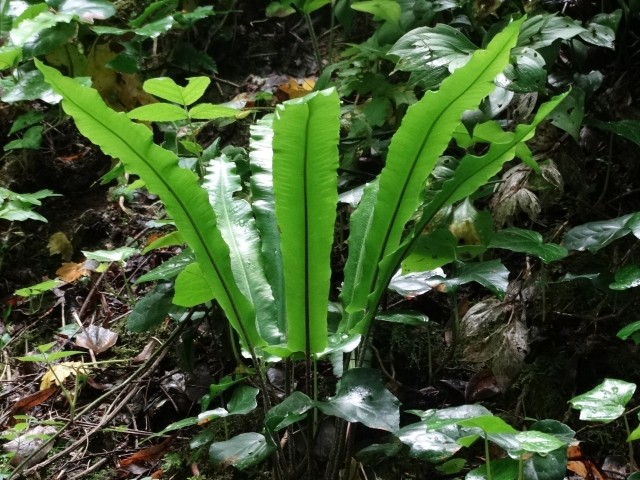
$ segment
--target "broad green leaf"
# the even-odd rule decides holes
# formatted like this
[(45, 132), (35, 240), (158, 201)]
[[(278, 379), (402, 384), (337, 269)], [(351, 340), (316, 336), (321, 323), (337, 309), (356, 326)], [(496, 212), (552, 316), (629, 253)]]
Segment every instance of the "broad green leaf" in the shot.
[(51, 87), (46, 83), (41, 73), (37, 70), (27, 70), (28, 66), (21, 65), (18, 69), (17, 75), (19, 76), (19, 81), (5, 91), (0, 98), (3, 102), (12, 103), (20, 101), (24, 101), (40, 99), (51, 104), (55, 104), (59, 102), (61, 97), (55, 93)]
[(564, 247), (554, 244), (545, 244), (540, 233), (533, 231), (512, 227), (496, 232), (489, 242), (488, 248), (499, 248), (517, 252), (525, 253), (537, 256), (545, 263), (550, 263), (561, 259), (567, 256), (568, 252)]
[(578, 142), (580, 130), (583, 124), (585, 93), (580, 87), (574, 87), (569, 94), (550, 116), (551, 121), (553, 125), (567, 132)]
[(99, 262), (123, 262), (131, 256), (136, 253), (137, 253), (137, 249), (130, 247), (121, 247), (116, 249), (110, 250), (99, 250), (91, 252), (87, 251), (82, 251), (86, 259), (91, 260), (95, 260)]
[(518, 432), (514, 428), (499, 417), (492, 415), (483, 415), (477, 417), (458, 421), (457, 423), (462, 426), (473, 427), (479, 428), (484, 432), (488, 434), (513, 433)]
[(612, 122), (606, 122), (594, 120), (591, 120), (586, 123), (602, 130), (609, 131), (621, 136), (633, 142), (637, 145), (640, 145), (640, 120), (623, 120)]
[(592, 253), (594, 253), (620, 238), (632, 233), (638, 238), (640, 238), (640, 212), (638, 212), (607, 220), (592, 222), (587, 223), (573, 228), (566, 233), (563, 239), (564, 246), (569, 250), (576, 250), (581, 251), (588, 250)]
[(62, 22), (55, 25), (40, 32), (35, 36), (27, 40), (22, 46), (22, 52), (24, 57), (31, 57), (48, 54), (58, 48), (68, 44), (78, 33), (78, 28), (76, 23), (66, 23)]
[(609, 422), (621, 416), (624, 412), (626, 404), (628, 403), (636, 389), (635, 384), (615, 379), (605, 379), (602, 383), (590, 391), (572, 398), (569, 402), (571, 403), (573, 408), (580, 410), (580, 419), (587, 421)]
[[(419, 84), (426, 89), (432, 89), (438, 86), (443, 79), (450, 73), (467, 62), (477, 47), (471, 42), (457, 29), (444, 24), (439, 24), (434, 27), (421, 27), (410, 31), (398, 40), (388, 53), (399, 57), (395, 70), (412, 72), (411, 81)], [(469, 108), (477, 108), (476, 104)]]
[(461, 285), (471, 282), (477, 282), (494, 293), (499, 299), (503, 298), (508, 286), (508, 278), (509, 272), (500, 261), (497, 259), (492, 261), (469, 263), (463, 264), (456, 272), (455, 276), (444, 279), (435, 277), (426, 282), (433, 288), (437, 285), (442, 285), (448, 290), (454, 291)]
[(335, 90), (323, 90), (280, 105), (273, 122), (273, 183), (276, 202), (276, 215), (281, 234), (281, 247), (284, 277), (288, 348), (292, 351), (321, 352), (327, 345), (327, 314), (331, 272), (330, 259), (338, 199), (337, 182), (339, 123), (339, 100)]
[(400, 4), (395, 0), (368, 0), (366, 1), (360, 1), (351, 3), (351, 8), (358, 11), (369, 13), (381, 19), (392, 23), (396, 23), (399, 21), (402, 10)]
[(547, 78), (546, 62), (542, 55), (532, 48), (524, 47), (519, 47), (514, 49), (512, 53), (513, 63), (509, 65), (505, 68), (504, 75), (506, 82), (500, 82), (500, 86), (514, 92), (520, 93), (544, 91), (545, 85)]
[(395, 441), (397, 442), (380, 444), (375, 443), (356, 452), (353, 458), (366, 465), (378, 465), (386, 461), (400, 453), (403, 447), (402, 443)]
[(301, 392), (296, 391), (287, 397), (284, 401), (270, 409), (266, 414), (264, 423), (268, 431), (275, 432), (284, 428), (305, 418), (307, 413), (313, 406), (313, 402), (308, 396)]
[(327, 415), (333, 415), (351, 422), (359, 422), (370, 428), (394, 432), (399, 428), (399, 401), (386, 388), (381, 379), (378, 371), (366, 368), (353, 368), (345, 372), (338, 387), (336, 395), (327, 402), (316, 402), (317, 408)]
[[(282, 342), (282, 336), (276, 324), (275, 308), (273, 295), (265, 274), (262, 262), (260, 236), (255, 224), (250, 205), (247, 201), (241, 198), (234, 198), (234, 194), (242, 191), (241, 178), (236, 172), (236, 165), (227, 155), (223, 154), (218, 157), (210, 160), (206, 168), (207, 172), (202, 185), (209, 194), (209, 199), (217, 218), (218, 229), (229, 248), (231, 267), (236, 283), (243, 295), (251, 301), (256, 311), (256, 321), (261, 335), (270, 344)], [(205, 162), (212, 152), (206, 149), (204, 157)]]
[(489, 476), (486, 463), (472, 470), (465, 476), (465, 480), (513, 480), (518, 478), (518, 461), (508, 458), (491, 460), (490, 466), (491, 472), (491, 476)]
[(554, 480), (563, 478), (567, 470), (567, 448), (560, 448), (543, 455), (535, 454), (524, 461), (524, 480)]
[(636, 287), (640, 285), (640, 266), (636, 265), (628, 265), (623, 267), (615, 273), (615, 281), (609, 285), (609, 288), (616, 290), (623, 290)]
[(522, 450), (526, 452), (545, 454), (550, 452), (567, 446), (567, 442), (565, 442), (552, 435), (533, 430), (516, 433), (516, 439), (520, 442)]
[(5, 70), (5, 69), (13, 67), (22, 55), (22, 48), (14, 46), (4, 46), (0, 48), (0, 70)]
[[(385, 288), (388, 277), (382, 286), (379, 277), (381, 260), (397, 251), (400, 245), (405, 226), (421, 203), (424, 184), (440, 156), (446, 148), (465, 110), (476, 108), (481, 100), (493, 90), (495, 76), (501, 72), (508, 61), (510, 48), (515, 44), (521, 20), (511, 24), (493, 38), (486, 50), (477, 50), (468, 62), (445, 81), (437, 92), (427, 92), (421, 101), (409, 107), (401, 126), (392, 139), (385, 166), (379, 177), (379, 190), (372, 213), (373, 218), (365, 223), (370, 228), (363, 232), (352, 226), (349, 243), (351, 248), (358, 241), (365, 241), (357, 258), (351, 258), (351, 251), (345, 270), (345, 285), (349, 285), (348, 290), (353, 292), (353, 298), (347, 298), (347, 311), (350, 315), (366, 309), (370, 292)], [(348, 330), (353, 329), (356, 318), (352, 317), (347, 320)], [(389, 268), (384, 268), (383, 277), (393, 274)], [(371, 299), (377, 304), (377, 294)]]
[(205, 303), (213, 299), (213, 294), (208, 280), (197, 262), (192, 262), (185, 267), (178, 275), (176, 279), (175, 286), (176, 293), (173, 299), (173, 303), (180, 306), (190, 307)]
[(423, 294), (438, 286), (445, 276), (444, 272), (440, 267), (433, 270), (422, 272), (412, 272), (405, 275), (397, 275), (393, 277), (389, 283), (388, 288), (405, 297), (412, 298)]
[(558, 40), (567, 40), (587, 31), (570, 18), (566, 16), (561, 16), (545, 14), (539, 14), (533, 16), (525, 21), (522, 26), (518, 40), (518, 47), (527, 46), (534, 49), (539, 49), (550, 45)]
[(595, 15), (586, 26), (586, 31), (580, 34), (580, 38), (586, 42), (597, 46), (612, 49), (616, 48), (614, 44), (617, 30), (622, 14), (622, 10), (618, 9), (609, 14), (606, 13)]
[[(627, 439), (628, 442), (640, 439), (640, 426), (638, 426), (630, 433)], [(640, 418), (640, 413), (638, 416), (639, 420)]]
[(135, 108), (127, 113), (128, 117), (135, 120), (163, 122), (170, 122), (184, 120), (188, 119), (188, 115), (183, 108), (173, 104), (161, 103), (153, 103)]
[(190, 264), (195, 262), (193, 252), (189, 250), (186, 250), (171, 258), (152, 270), (141, 276), (134, 282), (137, 284), (152, 281), (165, 280), (169, 280), (176, 277), (181, 272)]
[(31, 286), (16, 290), (15, 294), (24, 297), (28, 297), (44, 293), (64, 284), (64, 282), (60, 280), (55, 279), (53, 280), (48, 280)]
[(554, 436), (566, 444), (568, 444), (574, 440), (576, 432), (564, 424), (556, 420), (550, 419), (546, 419), (535, 422), (530, 425), (529, 429), (549, 434)]
[(171, 79), (167, 77), (161, 77), (148, 80), (143, 83), (143, 88), (146, 92), (158, 97), (178, 104), (182, 106), (188, 106), (201, 98), (210, 83), (209, 77), (192, 77), (187, 79), (187, 85), (184, 87), (178, 85)]
[(181, 289), (191, 289), (192, 285), (184, 284), (185, 273), (192, 267), (201, 273), (194, 278), (204, 279), (209, 287), (211, 294), (221, 306), (233, 328), (238, 332), (241, 340), (249, 348), (266, 343), (260, 337), (256, 327), (253, 307), (242, 294), (235, 282), (230, 266), (229, 251), (216, 226), (216, 219), (206, 193), (199, 185), (195, 174), (179, 167), (176, 155), (154, 144), (152, 140), (152, 134), (147, 127), (132, 122), (123, 114), (117, 113), (108, 108), (95, 90), (80, 86), (77, 82), (63, 76), (57, 71), (36, 61), (49, 83), (64, 96), (63, 109), (73, 117), (80, 132), (98, 145), (107, 154), (120, 159), (131, 172), (137, 174), (145, 181), (150, 192), (157, 194), (162, 199), (169, 214), (195, 254), (198, 264), (191, 264), (178, 278), (176, 284), (176, 296), (182, 295)]
[(236, 109), (227, 107), (220, 105), (216, 105), (209, 103), (199, 103), (189, 110), (189, 115), (192, 119), (203, 120), (211, 120), (219, 118), (233, 118), (241, 112)]
[(32, 19), (26, 19), (19, 23), (17, 27), (13, 28), (10, 33), (11, 40), (15, 46), (21, 47), (30, 41), (36, 40), (39, 34), (43, 31), (54, 26), (59, 23), (68, 23), (73, 20), (73, 15), (69, 14), (57, 14), (47, 11), (42, 12)]
[(135, 304), (127, 319), (127, 327), (129, 331), (136, 332), (146, 332), (159, 325), (167, 316), (172, 306), (173, 290), (173, 285), (166, 283), (162, 283), (158, 285)]
[(413, 250), (402, 262), (403, 271), (408, 273), (430, 271), (454, 261), (456, 257), (456, 249), (458, 242), (456, 238), (449, 229), (443, 228), (438, 228), (424, 235), (420, 235)]
[(173, 26), (175, 22), (174, 18), (170, 15), (152, 22), (146, 24), (139, 28), (137, 28), (133, 31), (139, 36), (149, 38), (157, 38), (162, 34), (170, 30)]
[(212, 462), (216, 464), (231, 465), (241, 470), (258, 464), (267, 458), (276, 448), (269, 445), (263, 435), (254, 432), (240, 434), (227, 441), (213, 443), (209, 450), (209, 456)]
[(255, 221), (261, 235), (262, 259), (265, 269), (265, 274), (271, 287), (275, 299), (276, 319), (280, 331), (286, 331), (285, 315), (285, 307), (284, 282), (280, 244), (280, 233), (275, 215), (275, 201), (273, 189), (272, 160), (272, 140), (273, 134), (272, 125), (273, 115), (267, 115), (250, 127), (250, 167), (251, 173), (250, 186), (252, 198), (251, 208), (255, 217)]
[(257, 388), (245, 385), (243, 385), (238, 387), (234, 390), (231, 398), (227, 404), (227, 409), (230, 415), (244, 415), (256, 409), (257, 407), (257, 402), (256, 398), (259, 392)]
[(438, 431), (428, 431), (423, 424), (419, 422), (409, 425), (398, 430), (395, 434), (401, 442), (409, 447), (409, 455), (413, 457), (433, 463), (437, 463), (450, 458), (463, 447), (456, 440)]
[(78, 16), (81, 21), (87, 23), (93, 23), (94, 20), (103, 20), (112, 17), (117, 12), (111, 1), (103, 0), (64, 0), (61, 4), (58, 10), (61, 13), (72, 14)]
[(7, 135), (9, 136), (16, 132), (42, 121), (44, 117), (43, 113), (31, 111), (21, 115), (12, 123), (11, 128)]

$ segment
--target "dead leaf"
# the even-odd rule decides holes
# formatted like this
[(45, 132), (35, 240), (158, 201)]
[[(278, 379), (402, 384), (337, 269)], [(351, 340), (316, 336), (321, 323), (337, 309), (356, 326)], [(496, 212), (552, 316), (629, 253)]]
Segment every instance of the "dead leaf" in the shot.
[(500, 393), (501, 391), (498, 385), (496, 378), (491, 371), (487, 369), (483, 369), (470, 378), (465, 389), (465, 398), (467, 402), (472, 403), (481, 401), (492, 397)]
[(11, 460), (12, 465), (18, 465), (25, 458), (33, 455), (26, 466), (28, 468), (38, 463), (46, 456), (53, 446), (54, 442), (46, 443), (51, 435), (56, 434), (56, 429), (51, 426), (43, 426), (39, 425), (25, 431), (22, 435), (2, 445), (2, 449), (7, 452), (12, 452), (16, 454)]
[(608, 480), (608, 477), (600, 471), (596, 464), (585, 456), (579, 444), (574, 445), (569, 445), (567, 452), (567, 470), (572, 472), (585, 479), (594, 480)]
[(72, 245), (65, 233), (61, 232), (56, 232), (50, 236), (47, 246), (50, 255), (60, 254), (63, 260), (67, 261), (71, 259), (73, 255), (74, 250)]
[(166, 452), (177, 436), (177, 434), (174, 434), (159, 444), (141, 450), (128, 457), (125, 458), (120, 461), (120, 466), (127, 466), (136, 463), (146, 463), (155, 461), (161, 458)]
[(62, 280), (68, 283), (72, 283), (84, 276), (88, 276), (91, 271), (85, 267), (85, 262), (75, 263), (64, 262), (58, 270), (56, 270), (56, 275)]
[(278, 86), (278, 91), (284, 93), (288, 99), (293, 99), (302, 97), (312, 92), (315, 86), (316, 80), (313, 78), (309, 77), (302, 80), (291, 78), (290, 77), (289, 81)]
[(60, 387), (66, 379), (71, 376), (77, 377), (79, 375), (87, 375), (88, 371), (85, 364), (82, 362), (64, 362), (49, 366), (41, 381), (40, 389), (41, 391), (46, 390), (56, 385)]
[(97, 355), (111, 348), (116, 342), (118, 338), (118, 334), (108, 329), (95, 325), (91, 325), (75, 337), (75, 344), (80, 347), (86, 348), (94, 351)]
[(146, 345), (142, 351), (136, 356), (131, 360), (135, 363), (142, 363), (148, 360), (155, 349), (159, 344), (158, 340), (152, 339)]
[(43, 403), (58, 392), (58, 388), (54, 387), (48, 388), (23, 397), (14, 403), (14, 404), (11, 408), (11, 415), (21, 414)]

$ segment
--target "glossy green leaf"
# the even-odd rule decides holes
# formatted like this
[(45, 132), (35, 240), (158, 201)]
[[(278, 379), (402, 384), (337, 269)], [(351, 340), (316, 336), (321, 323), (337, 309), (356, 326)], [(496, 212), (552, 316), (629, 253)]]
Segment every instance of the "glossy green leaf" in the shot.
[(574, 87), (570, 93), (554, 111), (550, 116), (551, 121), (553, 125), (567, 132), (578, 142), (580, 130), (582, 126), (584, 117), (584, 111), (585, 93), (580, 87)]
[(621, 416), (624, 412), (626, 404), (628, 403), (636, 389), (635, 384), (615, 379), (605, 379), (602, 383), (590, 391), (572, 398), (569, 402), (571, 403), (573, 408), (580, 410), (580, 419), (587, 421), (607, 422), (615, 419)]
[(337, 182), (339, 124), (340, 108), (336, 90), (325, 90), (279, 105), (273, 124), (273, 183), (276, 202), (276, 215), (281, 234), (281, 248), (284, 273), (284, 285), (287, 325), (287, 346), (292, 351), (321, 352), (327, 345), (327, 315), (331, 270), (330, 259), (338, 199)]
[(250, 186), (252, 198), (251, 208), (255, 217), (255, 221), (261, 235), (262, 261), (265, 268), (265, 274), (271, 287), (275, 301), (274, 306), (276, 313), (275, 318), (280, 331), (286, 331), (285, 315), (285, 307), (284, 282), (280, 244), (280, 233), (275, 215), (275, 200), (273, 188), (272, 162), (273, 158), (272, 143), (273, 134), (272, 125), (273, 115), (267, 115), (250, 127), (250, 167), (251, 173)]
[(86, 352), (80, 351), (59, 351), (50, 353), (46, 352), (42, 352), (36, 355), (23, 356), (14, 358), (24, 362), (38, 362), (49, 363), (54, 362), (58, 360), (72, 356), (84, 354)]
[(240, 111), (236, 109), (227, 107), (220, 105), (216, 105), (209, 103), (199, 103), (189, 110), (189, 115), (192, 119), (203, 120), (211, 120), (219, 118), (234, 118)]
[(21, 115), (17, 118), (13, 122), (9, 131), (7, 135), (11, 135), (23, 129), (33, 125), (42, 121), (45, 116), (40, 112), (31, 111), (25, 113)]
[(62, 22), (55, 25), (40, 32), (35, 36), (25, 41), (22, 47), (22, 52), (24, 57), (31, 57), (48, 54), (57, 48), (68, 44), (78, 33), (78, 28), (76, 23), (66, 23)]
[(508, 280), (509, 272), (500, 261), (498, 259), (485, 262), (479, 262), (463, 264), (456, 272), (454, 277), (443, 279), (439, 279), (435, 278), (427, 282), (434, 286), (438, 284), (442, 285), (448, 290), (454, 291), (461, 285), (472, 282), (477, 282), (494, 293), (499, 298), (503, 298), (508, 286)]
[(73, 117), (81, 133), (97, 144), (106, 153), (120, 159), (130, 171), (138, 175), (146, 182), (148, 189), (162, 199), (169, 214), (195, 254), (198, 264), (191, 264), (176, 280), (176, 297), (184, 287), (190, 290), (192, 286), (184, 282), (187, 270), (197, 281), (204, 279), (208, 285), (212, 296), (218, 301), (232, 326), (238, 333), (242, 342), (249, 348), (265, 343), (257, 331), (253, 307), (242, 294), (235, 282), (230, 266), (229, 251), (216, 226), (216, 220), (205, 191), (199, 186), (197, 177), (191, 172), (179, 167), (175, 154), (159, 147), (152, 142), (152, 132), (143, 125), (133, 123), (123, 114), (119, 114), (108, 108), (95, 90), (80, 86), (77, 82), (63, 76), (56, 70), (37, 62), (39, 68), (43, 71), (48, 82), (64, 96), (63, 107), (67, 113)]
[(403, 447), (401, 443), (397, 441), (393, 443), (373, 444), (358, 451), (354, 456), (356, 460), (366, 465), (378, 465), (389, 460), (391, 458), (400, 453)]
[(149, 38), (157, 38), (162, 34), (170, 30), (173, 26), (175, 22), (174, 18), (172, 16), (168, 16), (146, 24), (139, 28), (137, 28), (133, 31), (139, 36)]
[(616, 290), (624, 290), (636, 287), (640, 285), (640, 266), (636, 265), (628, 265), (623, 267), (615, 273), (615, 281), (609, 285), (609, 288)]
[(436, 463), (448, 459), (463, 447), (456, 440), (440, 432), (427, 430), (422, 423), (415, 423), (400, 429), (395, 434), (401, 442), (409, 447), (409, 455), (415, 458), (427, 461), (431, 463)]
[[(357, 312), (374, 307), (393, 273), (401, 258), (392, 266), (385, 266), (380, 279), (380, 263), (384, 258), (397, 252), (400, 246), (405, 226), (421, 203), (425, 181), (448, 144), (465, 110), (476, 108), (481, 100), (494, 89), (493, 80), (508, 62), (510, 49), (515, 43), (520, 22), (514, 22), (493, 38), (486, 50), (476, 51), (470, 60), (443, 83), (437, 92), (427, 92), (421, 101), (409, 107), (401, 126), (392, 139), (385, 166), (379, 177), (379, 190), (370, 218), (362, 222), (364, 230), (352, 223), (349, 241), (350, 249), (356, 244), (363, 243), (354, 259), (350, 250), (345, 272), (345, 284), (353, 298), (343, 296), (349, 316), (346, 322), (348, 330), (352, 330), (358, 320)], [(365, 202), (359, 208), (371, 208)], [(375, 295), (368, 301), (370, 293), (376, 291)], [(368, 327), (364, 323), (359, 329)]]
[(146, 332), (157, 326), (166, 318), (172, 306), (173, 290), (173, 285), (166, 283), (162, 283), (158, 285), (135, 304), (127, 320), (127, 327), (129, 331), (136, 332)]
[(112, 17), (116, 12), (114, 5), (109, 0), (64, 0), (60, 5), (58, 12), (77, 15), (82, 22), (91, 23), (95, 20), (103, 20)]
[(565, 442), (552, 435), (533, 430), (516, 433), (516, 439), (520, 442), (522, 451), (543, 454), (545, 454), (550, 452), (567, 446), (567, 442)]
[(230, 415), (244, 415), (251, 412), (257, 408), (257, 397), (259, 390), (253, 386), (241, 385), (234, 390), (231, 398), (227, 404), (227, 409)]
[[(634, 429), (629, 435), (627, 439), (628, 442), (640, 439), (640, 425)], [(640, 415), (638, 417), (640, 420)]]
[(636, 321), (627, 325), (620, 330), (617, 334), (618, 337), (624, 340), (631, 338), (636, 344), (640, 344), (640, 321)]
[(0, 70), (2, 70), (13, 67), (16, 63), (21, 57), (22, 53), (22, 48), (14, 46), (2, 46), (0, 49)]
[(241, 470), (245, 469), (258, 464), (267, 458), (276, 448), (269, 445), (262, 434), (252, 432), (250, 433), (243, 433), (236, 436), (229, 440), (212, 444), (209, 450), (209, 457), (214, 464), (231, 465)]
[(297, 391), (286, 397), (284, 401), (270, 409), (265, 416), (265, 426), (269, 431), (274, 432), (278, 431), (286, 427), (303, 419), (307, 416), (307, 412), (313, 407), (313, 402), (308, 396), (301, 392)]
[(48, 103), (53, 104), (58, 103), (61, 97), (54, 92), (50, 85), (46, 83), (42, 74), (37, 70), (28, 70), (29, 66), (21, 66), (17, 69), (20, 70), (17, 74), (20, 78), (15, 84), (4, 92), (0, 98), (3, 102), (10, 103), (40, 99)]
[(566, 233), (563, 239), (563, 245), (569, 250), (577, 250), (581, 251), (588, 250), (592, 253), (594, 253), (620, 238), (632, 233), (638, 238), (640, 238), (640, 212), (638, 212), (607, 220), (591, 222), (573, 228)]
[(394, 23), (399, 21), (402, 10), (400, 4), (393, 0), (369, 0), (365, 1), (351, 2), (351, 8), (358, 11), (369, 13), (382, 20)]
[(550, 263), (562, 259), (568, 255), (566, 248), (556, 244), (545, 244), (541, 236), (538, 232), (512, 227), (496, 232), (491, 239), (488, 246), (490, 248), (499, 248), (517, 252), (525, 253), (537, 256), (545, 263)]
[(518, 478), (518, 462), (512, 459), (506, 458), (498, 459), (491, 460), (491, 476), (489, 476), (486, 463), (472, 470), (465, 476), (465, 480), (513, 480)]
[(151, 281), (166, 280), (173, 279), (189, 265), (195, 261), (193, 252), (189, 250), (186, 250), (171, 258), (152, 270), (141, 276), (134, 283), (138, 284)]
[(153, 103), (135, 108), (127, 113), (128, 117), (135, 120), (163, 122), (169, 122), (185, 120), (189, 117), (186, 111), (182, 108), (176, 105), (164, 103)]
[(537, 421), (530, 425), (529, 429), (555, 436), (557, 438), (566, 444), (568, 444), (574, 440), (576, 432), (566, 425), (556, 420), (550, 419)]
[(353, 368), (345, 372), (340, 382), (336, 395), (327, 402), (317, 402), (316, 406), (325, 414), (339, 417), (350, 422), (359, 422), (368, 427), (393, 432), (399, 428), (399, 401), (386, 388), (381, 379), (378, 371), (366, 368)]
[[(236, 165), (227, 155), (223, 154), (210, 160), (206, 167), (207, 173), (204, 178), (203, 186), (209, 195), (209, 199), (217, 218), (218, 229), (229, 248), (231, 267), (235, 281), (243, 295), (251, 301), (255, 308), (257, 327), (264, 339), (269, 343), (281, 343), (282, 335), (276, 323), (274, 298), (269, 284), (266, 278), (262, 262), (260, 237), (248, 202), (241, 198), (234, 198), (235, 193), (242, 192), (241, 178), (236, 172)], [(212, 153), (208, 148), (204, 153), (204, 162)]]
[(188, 106), (200, 99), (206, 90), (210, 83), (210, 79), (207, 77), (192, 77), (187, 79), (187, 85), (184, 87), (177, 85), (171, 78), (163, 77), (150, 79), (144, 82), (143, 88), (146, 92), (158, 97), (178, 104), (184, 106)]
[(506, 67), (504, 73), (505, 82), (500, 82), (500, 86), (514, 92), (520, 93), (544, 91), (545, 85), (547, 78), (546, 62), (542, 55), (532, 48), (524, 47), (518, 47), (513, 50), (512, 55), (513, 63)]
[(186, 266), (178, 275), (175, 282), (175, 288), (176, 292), (173, 301), (177, 305), (186, 307), (190, 307), (205, 303), (213, 299), (213, 295), (210, 284), (201, 267), (196, 261)]
[(47, 11), (40, 13), (32, 19), (27, 19), (20, 22), (16, 27), (11, 30), (10, 35), (11, 40), (15, 46), (22, 46), (29, 42), (37, 39), (41, 32), (60, 23), (68, 23), (73, 20), (73, 15), (67, 14), (57, 14)]
[(543, 455), (537, 454), (533, 455), (525, 461), (523, 471), (525, 480), (553, 480), (565, 478), (567, 462), (567, 449), (564, 447), (547, 453)]
[(456, 423), (463, 426), (480, 428), (483, 432), (490, 434), (511, 433), (518, 432), (514, 428), (499, 417), (492, 415), (484, 415), (463, 420)]
[(388, 288), (393, 291), (407, 298), (412, 298), (423, 294), (438, 286), (445, 276), (444, 272), (440, 267), (433, 270), (422, 272), (412, 272), (405, 275), (397, 275), (393, 277), (389, 283)]
[(590, 120), (586, 124), (594, 126), (602, 130), (609, 131), (621, 136), (633, 142), (637, 145), (640, 145), (640, 120), (623, 120), (611, 122), (606, 122), (594, 120)]
[(550, 45), (559, 40), (567, 40), (572, 38), (585, 32), (586, 30), (569, 17), (565, 16), (551, 15), (545, 13), (532, 16), (523, 23), (518, 41), (518, 47), (527, 46), (534, 49), (539, 49)]
[(161, 248), (184, 245), (185, 242), (184, 239), (179, 231), (173, 231), (154, 240), (150, 243), (142, 250), (141, 254), (145, 254), (153, 250)]

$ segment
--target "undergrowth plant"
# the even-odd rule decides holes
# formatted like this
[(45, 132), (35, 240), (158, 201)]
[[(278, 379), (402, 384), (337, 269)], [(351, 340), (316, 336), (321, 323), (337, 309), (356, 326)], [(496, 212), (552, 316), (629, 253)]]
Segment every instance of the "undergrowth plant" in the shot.
[[(112, 157), (119, 158), (130, 173), (140, 176), (151, 192), (158, 195), (196, 260), (186, 260), (174, 282), (173, 303), (186, 308), (215, 300), (238, 337), (243, 353), (251, 359), (257, 371), (265, 419), (263, 432), (248, 432), (210, 446), (210, 457), (216, 462), (247, 468), (272, 455), (275, 478), (288, 478), (299, 463), (294, 448), (285, 448), (287, 442), (303, 441), (309, 476), (315, 468), (310, 451), (318, 425), (319, 413), (393, 433), (402, 442), (419, 449), (418, 437), (407, 435), (399, 428), (399, 402), (384, 386), (377, 372), (365, 366), (366, 339), (389, 282), (437, 214), (444, 208), (464, 199), (488, 182), (515, 155), (528, 156), (524, 142), (533, 137), (537, 125), (564, 99), (563, 94), (541, 105), (529, 124), (522, 124), (507, 132), (492, 121), (480, 141), (489, 145), (483, 154), (464, 156), (451, 177), (425, 196), (425, 184), (468, 110), (475, 109), (494, 88), (494, 79), (506, 68), (521, 25), (521, 20), (512, 22), (483, 49), (474, 52), (467, 63), (411, 107), (392, 140), (384, 169), (367, 187), (350, 221), (349, 251), (336, 319), (331, 282), (331, 256), (338, 199), (340, 101), (334, 89), (322, 90), (279, 106), (273, 116), (261, 120), (252, 130), (250, 197), (237, 196), (242, 189), (238, 168), (229, 157), (208, 158), (203, 151), (206, 173), (202, 181), (191, 171), (180, 167), (176, 154), (153, 143), (150, 129), (107, 107), (97, 92), (36, 61), (46, 80), (63, 99), (62, 107), (75, 121), (79, 131)], [(274, 360), (305, 361), (304, 391), (296, 391), (288, 384), (283, 401), (273, 407), (264, 366)], [(319, 399), (315, 362), (322, 357), (331, 357), (336, 372), (343, 372), (334, 397)], [(337, 442), (323, 478), (336, 479), (345, 461), (349, 429), (340, 421)], [(489, 427), (477, 419), (468, 434), (491, 440)], [(543, 453), (524, 444), (516, 451)], [(303, 439), (293, 434), (295, 424)], [(357, 355), (349, 354), (360, 344)], [(486, 478), (492, 478), (489, 463)]]

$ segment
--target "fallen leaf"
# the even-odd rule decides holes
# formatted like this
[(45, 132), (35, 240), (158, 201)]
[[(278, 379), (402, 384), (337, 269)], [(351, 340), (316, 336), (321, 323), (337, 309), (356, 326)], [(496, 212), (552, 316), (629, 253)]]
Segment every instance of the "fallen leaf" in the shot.
[(94, 351), (97, 355), (111, 348), (116, 342), (118, 338), (118, 334), (108, 329), (95, 325), (91, 325), (75, 337), (75, 344), (80, 347), (86, 348)]
[(120, 461), (120, 466), (127, 466), (136, 463), (152, 462), (161, 458), (166, 452), (177, 436), (177, 434), (174, 434), (159, 444), (141, 450), (128, 457), (125, 458)]
[(152, 339), (147, 343), (142, 351), (136, 356), (131, 360), (135, 363), (142, 363), (148, 360), (155, 349), (159, 344), (158, 340)]
[(90, 270), (85, 267), (85, 262), (76, 263), (70, 262), (66, 262), (56, 271), (56, 275), (62, 280), (68, 283), (72, 283), (80, 278), (89, 274)]
[(54, 365), (50, 365), (43, 377), (41, 381), (40, 389), (41, 391), (46, 390), (56, 385), (60, 386), (69, 376), (87, 375), (88, 371), (85, 364), (82, 362), (64, 362)]
[(56, 429), (51, 426), (43, 426), (39, 425), (25, 431), (22, 435), (2, 445), (2, 449), (7, 452), (12, 452), (16, 455), (10, 460), (13, 465), (18, 465), (24, 458), (32, 456), (26, 466), (27, 468), (37, 464), (46, 456), (53, 446), (54, 442), (46, 443), (51, 435), (56, 434)]
[(11, 415), (21, 414), (43, 403), (57, 393), (58, 389), (54, 387), (48, 388), (23, 397), (14, 403), (14, 404), (11, 408)]
[(586, 457), (581, 449), (580, 445), (569, 445), (567, 452), (567, 470), (572, 472), (585, 479), (594, 480), (608, 480), (607, 476), (603, 474), (594, 462)]
[(72, 245), (65, 233), (61, 232), (56, 232), (50, 236), (47, 246), (50, 255), (60, 254), (63, 260), (69, 261), (73, 255), (74, 250)]
[(289, 81), (278, 86), (278, 91), (283, 92), (288, 99), (293, 99), (302, 97), (313, 91), (316, 82), (314, 78), (309, 77), (302, 80), (298, 80), (290, 77)]

